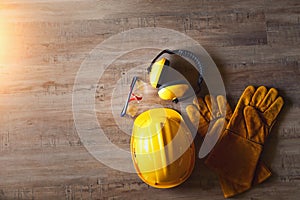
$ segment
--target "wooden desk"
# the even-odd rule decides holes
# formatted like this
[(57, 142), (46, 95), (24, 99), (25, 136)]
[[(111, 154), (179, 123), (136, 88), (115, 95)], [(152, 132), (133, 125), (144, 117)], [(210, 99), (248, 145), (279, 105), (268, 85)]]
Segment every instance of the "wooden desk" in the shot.
[[(235, 105), (244, 88), (248, 85), (275, 87), (284, 98), (285, 106), (274, 127), (265, 147), (263, 158), (272, 170), (273, 176), (264, 183), (237, 197), (237, 199), (299, 199), (300, 195), (300, 103), (299, 81), (300, 41), (300, 2), (296, 0), (267, 0), (263, 1), (215, 0), (164, 1), (146, 0), (139, 1), (67, 0), (44, 1), (36, 0), (21, 1), (3, 0), (0, 4), (0, 191), (0, 199), (224, 199), (216, 176), (204, 166), (202, 161), (198, 159), (192, 175), (184, 184), (172, 189), (161, 190), (148, 187), (135, 174), (118, 171), (104, 165), (91, 156), (82, 144), (75, 128), (72, 110), (72, 92), (76, 75), (83, 61), (98, 44), (114, 35), (133, 28), (152, 27), (168, 28), (185, 34), (202, 44), (215, 61), (223, 77), (230, 104)], [(148, 54), (141, 50), (139, 56), (133, 53), (118, 59), (119, 64), (109, 66), (105, 77), (99, 80), (99, 84), (90, 87), (97, 87), (96, 104), (98, 119), (109, 139), (124, 149), (128, 149), (130, 136), (122, 133), (114, 121), (109, 104), (101, 107), (101, 102), (109, 101), (119, 76), (128, 76), (129, 67), (140, 63), (135, 59)], [(156, 53), (152, 48), (151, 53)]]

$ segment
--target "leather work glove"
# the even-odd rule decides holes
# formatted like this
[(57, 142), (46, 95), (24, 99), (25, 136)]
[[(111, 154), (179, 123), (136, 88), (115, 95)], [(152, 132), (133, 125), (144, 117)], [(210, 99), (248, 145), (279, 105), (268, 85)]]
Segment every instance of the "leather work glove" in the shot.
[[(193, 104), (187, 106), (186, 109), (187, 114), (194, 127), (198, 127), (198, 133), (204, 138), (206, 134), (210, 135), (214, 135), (212, 140), (217, 140), (220, 136), (224, 130), (228, 123), (232, 115), (232, 111), (229, 105), (226, 101), (225, 97), (220, 95), (215, 98), (207, 94), (204, 99), (200, 98), (194, 99)], [(237, 194), (241, 193), (245, 191), (250, 188), (237, 184), (221, 177), (219, 177), (221, 186), (225, 197), (233, 196)], [(260, 161), (257, 168), (253, 182), (254, 185), (262, 182), (269, 177), (271, 173), (265, 165)], [(199, 155), (200, 159), (201, 158), (205, 157), (208, 152), (213, 147), (206, 147), (202, 149), (202, 146)], [(203, 145), (215, 145), (215, 142), (207, 141), (209, 142)], [(210, 123), (212, 127), (208, 130)]]
[[(207, 94), (204, 98), (198, 97), (198, 99), (195, 98), (193, 101), (193, 104), (188, 105), (186, 108), (186, 112), (190, 120), (195, 128), (199, 127), (198, 128), (198, 132), (202, 137), (206, 137), (205, 136), (208, 131), (208, 130), (210, 123), (213, 123), (213, 127), (211, 124), (211, 126), (214, 130), (218, 129), (223, 129), (227, 124), (227, 123), (231, 117), (232, 113), (230, 106), (226, 103), (226, 99), (225, 97), (220, 95), (216, 98), (212, 96), (208, 95)], [(216, 126), (221, 126), (217, 129)]]
[(259, 159), (266, 139), (284, 103), (282, 97), (278, 96), (278, 93), (276, 89), (272, 88), (268, 91), (263, 85), (256, 90), (253, 86), (248, 86), (245, 90), (240, 99), (234, 112), (220, 138), (215, 146), (206, 159), (204, 163), (218, 174), (224, 195), (225, 198), (230, 197), (250, 189), (252, 185), (262, 182), (272, 174)]

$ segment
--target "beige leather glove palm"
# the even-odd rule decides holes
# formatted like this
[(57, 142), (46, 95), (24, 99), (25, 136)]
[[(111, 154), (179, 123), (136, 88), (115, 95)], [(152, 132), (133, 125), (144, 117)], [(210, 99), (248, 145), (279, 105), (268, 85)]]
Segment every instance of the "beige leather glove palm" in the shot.
[(194, 127), (198, 127), (198, 133), (203, 137), (207, 134), (208, 130), (209, 126), (210, 128), (210, 132), (216, 132), (216, 130), (220, 130), (219, 133), (226, 126), (232, 114), (231, 108), (230, 108), (229, 104), (226, 103), (226, 98), (223, 96), (217, 96), (217, 98), (214, 97), (209, 95), (206, 95), (204, 99), (200, 98), (200, 96), (197, 100), (196, 98), (194, 99), (193, 104), (187, 106), (186, 108), (186, 112), (190, 120), (194, 126)]
[(205, 163), (219, 175), (221, 184), (225, 198), (230, 197), (247, 190), (255, 183), (259, 183), (266, 179), (271, 174), (267, 168), (262, 164), (259, 161), (265, 139), (267, 137), (272, 126), (284, 103), (282, 97), (278, 97), (278, 93), (276, 89), (272, 88), (268, 91), (263, 85), (256, 90), (253, 86), (248, 86), (243, 93), (233, 114), (226, 128), (221, 137), (207, 158)]

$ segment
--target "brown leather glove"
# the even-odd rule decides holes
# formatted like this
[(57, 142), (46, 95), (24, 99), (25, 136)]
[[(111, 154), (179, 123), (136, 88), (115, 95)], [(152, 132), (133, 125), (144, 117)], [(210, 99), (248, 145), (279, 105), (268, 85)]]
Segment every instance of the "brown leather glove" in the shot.
[[(232, 111), (229, 105), (226, 101), (225, 97), (220, 95), (215, 98), (212, 96), (206, 95), (204, 99), (200, 98), (194, 100), (193, 104), (186, 107), (186, 111), (190, 119), (194, 125), (194, 127), (198, 127), (198, 133), (203, 137), (207, 134), (211, 136), (206, 138), (209, 142), (204, 143), (199, 152), (199, 157), (203, 159), (211, 149), (210, 145), (215, 145), (215, 142), (209, 140), (217, 140), (220, 136), (224, 130), (228, 123), (232, 115)], [(234, 183), (233, 183), (226, 179), (220, 177), (220, 183), (225, 197), (233, 196), (242, 192), (250, 188)], [(254, 178), (253, 184), (257, 184), (263, 181), (269, 177), (271, 173), (265, 165), (261, 162), (259, 162)], [(203, 146), (208, 144), (208, 147)], [(210, 124), (210, 129), (208, 129)]]
[(233, 114), (226, 128), (221, 137), (207, 158), (205, 163), (219, 175), (221, 185), (225, 198), (230, 197), (250, 189), (253, 184), (260, 183), (271, 175), (270, 171), (259, 161), (265, 140), (272, 126), (284, 103), (282, 97), (278, 97), (278, 93), (276, 89), (272, 88), (268, 91), (263, 85), (256, 90), (253, 86), (248, 86), (243, 93)]

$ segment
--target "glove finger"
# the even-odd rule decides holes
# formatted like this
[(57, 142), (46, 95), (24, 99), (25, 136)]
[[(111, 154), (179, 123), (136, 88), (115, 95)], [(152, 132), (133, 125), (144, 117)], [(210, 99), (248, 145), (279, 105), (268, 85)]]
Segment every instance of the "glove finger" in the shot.
[(255, 92), (250, 103), (251, 106), (258, 107), (259, 105), (265, 97), (267, 93), (267, 90), (265, 86), (260, 86)]
[(240, 98), (236, 107), (234, 113), (237, 112), (242, 112), (245, 106), (249, 104), (255, 91), (255, 90), (254, 86), (248, 86), (244, 91)]
[(284, 104), (284, 101), (282, 97), (280, 95), (275, 101), (263, 114), (263, 115), (268, 126), (271, 126), (281, 110)]
[(219, 109), (215, 98), (211, 95), (206, 95), (205, 97), (205, 101), (208, 108), (211, 114), (211, 120), (216, 118), (218, 114)]
[(198, 110), (200, 110), (198, 98), (195, 97), (193, 100), (193, 104), (197, 107)]
[(205, 121), (206, 120), (202, 117), (201, 116), (199, 120), (198, 133), (203, 137), (205, 137), (206, 133), (207, 135), (209, 124), (209, 122)]
[(261, 103), (258, 107), (258, 109), (262, 112), (263, 112), (274, 102), (278, 95), (278, 91), (274, 88), (271, 88)]
[(245, 121), (247, 130), (247, 138), (250, 139), (250, 140), (260, 144), (264, 144), (264, 142), (266, 135), (264, 135), (268, 132), (265, 129), (265, 125), (264, 125), (262, 120), (257, 111), (254, 107), (250, 106), (246, 106), (244, 110)]
[[(199, 122), (201, 116), (199, 111), (196, 107), (195, 105), (191, 104), (190, 106), (189, 104), (186, 108), (186, 112), (189, 119), (193, 125), (195, 129), (196, 128), (197, 130)], [(208, 123), (207, 121), (206, 123)]]
[(220, 115), (225, 116), (226, 114), (226, 109), (227, 111), (226, 107), (227, 101), (225, 97), (221, 95), (218, 95), (216, 99), (218, 106)]
[(227, 102), (227, 100), (224, 96), (220, 95), (218, 97), (217, 95), (217, 100), (219, 111), (221, 115), (221, 116), (225, 116), (225, 118), (228, 122), (229, 121), (232, 115), (232, 111), (230, 106)]
[(247, 131), (245, 123), (244, 114), (243, 116), (244, 107), (248, 105), (249, 105), (251, 99), (255, 91), (255, 88), (252, 86), (248, 86), (244, 91), (240, 98), (232, 116), (228, 124), (227, 129), (228, 129), (239, 135), (244, 138), (247, 137)]
[(212, 117), (211, 113), (208, 108), (208, 107), (202, 98), (199, 97), (198, 100), (199, 110), (202, 116), (205, 117), (206, 120), (209, 121), (213, 118)]

